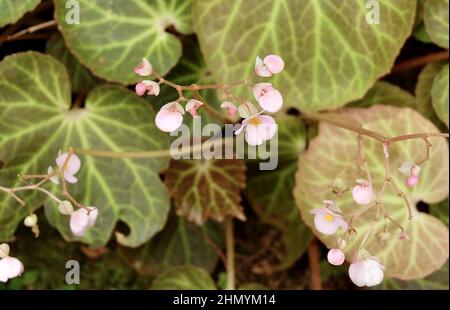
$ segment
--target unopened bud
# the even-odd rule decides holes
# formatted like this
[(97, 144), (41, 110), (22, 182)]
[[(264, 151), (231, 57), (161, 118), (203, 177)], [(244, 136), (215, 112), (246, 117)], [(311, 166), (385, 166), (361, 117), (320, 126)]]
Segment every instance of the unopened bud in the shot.
[(345, 239), (339, 238), (337, 242), (339, 249), (343, 250), (347, 245), (347, 243)]
[(64, 215), (68, 215), (72, 214), (74, 210), (73, 206), (69, 201), (65, 200), (60, 203), (58, 207), (59, 212)]
[(24, 225), (27, 227), (32, 227), (36, 225), (38, 221), (38, 218), (36, 214), (32, 214), (28, 216), (24, 219)]
[(4, 243), (2, 244), (0, 244), (0, 259), (9, 256), (10, 248), (8, 244)]

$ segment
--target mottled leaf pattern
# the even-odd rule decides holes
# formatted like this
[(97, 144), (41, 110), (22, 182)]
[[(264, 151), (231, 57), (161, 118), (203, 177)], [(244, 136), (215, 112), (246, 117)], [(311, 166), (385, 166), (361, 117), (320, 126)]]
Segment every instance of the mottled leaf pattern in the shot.
[[(438, 269), (447, 261), (449, 252), (448, 228), (439, 220), (428, 214), (418, 212), (414, 204), (418, 202), (437, 203), (448, 196), (448, 170), (441, 167), (448, 167), (448, 142), (442, 138), (429, 138), (432, 144), (431, 155), (432, 160), (422, 165), (420, 182), (412, 188), (406, 186), (405, 177), (396, 170), (407, 159), (417, 162), (425, 155), (424, 143), (420, 140), (408, 140), (391, 145), (390, 160), (393, 178), (412, 204), (414, 209), (414, 219), (409, 221), (405, 204), (390, 187), (385, 193), (382, 200), (391, 217), (404, 227), (411, 240), (398, 240), (398, 227), (388, 222), (387, 228), (392, 237), (384, 244), (380, 244), (375, 236), (371, 238), (366, 247), (372, 254), (379, 257), (385, 266), (386, 276), (407, 280), (426, 276)], [(357, 148), (357, 134), (326, 123), (321, 123), (318, 137), (312, 140), (307, 151), (300, 156), (294, 195), (304, 221), (328, 247), (335, 247), (337, 238), (341, 235), (326, 236), (317, 232), (314, 227), (311, 208), (320, 207), (323, 199), (336, 199), (344, 214), (348, 216), (362, 208), (353, 201), (350, 191), (337, 198), (328, 187), (336, 176), (354, 160)], [(364, 128), (370, 129), (388, 136), (393, 136), (418, 132), (439, 132), (435, 126), (412, 109), (378, 105), (367, 109), (344, 109), (339, 115), (352, 124), (364, 124)], [(383, 154), (382, 145), (372, 139), (364, 139), (366, 156), (375, 188), (380, 189), (384, 179)], [(349, 259), (371, 225), (371, 221), (377, 211), (373, 208), (363, 215), (355, 224), (357, 235), (346, 247), (347, 258)], [(381, 219), (374, 224), (374, 235), (384, 229), (385, 221)], [(357, 174), (345, 182), (350, 189), (354, 184), (354, 179), (363, 175)]]
[(331, 0), (327, 1), (305, 0), (274, 1), (270, 0), (239, 0), (233, 1), (211, 0), (199, 0), (194, 2), (193, 9), (194, 28), (199, 38), (202, 51), (208, 66), (212, 71), (217, 82), (228, 82), (245, 78), (253, 71), (256, 55), (279, 54), (285, 61), (285, 71), (271, 80), (281, 91), (285, 99), (285, 105), (299, 108), (305, 111), (313, 111), (342, 106), (350, 101), (361, 98), (377, 79), (388, 72), (405, 40), (409, 36), (413, 26), (416, 1), (404, 0), (393, 1), (387, 0), (377, 1), (380, 5), (380, 24), (370, 24), (366, 22), (367, 9), (364, 1), (351, 1)]
[(221, 222), (226, 216), (232, 216), (245, 221), (245, 217), (240, 203), (241, 199), (240, 192), (245, 186), (245, 164), (240, 160), (213, 159), (209, 160), (205, 159), (199, 159), (197, 160), (172, 160), (164, 181), (175, 201), (178, 215), (185, 216), (188, 220), (198, 224), (202, 224), (208, 219), (213, 219)]
[(141, 61), (142, 57), (148, 58), (158, 72), (164, 75), (176, 64), (181, 55), (181, 44), (178, 38), (166, 31), (170, 26), (180, 33), (187, 34), (192, 33), (191, 18), (191, 0), (112, 0), (108, 1), (100, 0), (78, 0), (80, 7), (80, 24), (70, 24), (66, 22), (67, 10), (65, 6), (66, 0), (55, 0), (56, 10), (55, 16), (68, 47), (75, 56), (96, 75), (110, 81), (126, 84), (137, 82), (140, 78), (133, 70)]
[[(4, 185), (15, 185), (17, 173), (32, 174), (46, 173), (48, 165), (53, 165), (59, 149), (66, 149), (70, 146), (75, 147), (123, 151), (168, 149), (167, 136), (157, 130), (153, 123), (154, 113), (145, 102), (129, 91), (116, 86), (107, 85), (98, 87), (88, 95), (84, 108), (70, 108), (70, 82), (64, 66), (52, 57), (33, 52), (28, 52), (7, 57), (0, 65), (0, 158), (5, 164), (0, 173), (0, 183)], [(69, 190), (83, 204), (98, 207), (100, 215), (96, 224), (81, 241), (98, 246), (108, 243), (117, 221), (121, 221), (129, 226), (129, 235), (117, 234), (119, 244), (136, 247), (146, 241), (164, 226), (169, 209), (169, 198), (157, 172), (167, 167), (168, 158), (134, 160), (126, 159), (110, 159), (82, 156), (83, 165), (77, 176), (80, 180), (78, 184), (70, 185)], [(5, 240), (12, 236), (18, 223), (29, 212), (28, 208), (19, 207), (16, 202), (7, 196), (2, 194), (0, 213), (0, 239)], [(68, 217), (60, 215), (56, 208), (56, 202), (41, 197), (30, 202), (30, 208), (37, 208), (45, 202), (47, 215), (51, 223), (56, 226), (67, 240), (74, 239), (68, 228)]]

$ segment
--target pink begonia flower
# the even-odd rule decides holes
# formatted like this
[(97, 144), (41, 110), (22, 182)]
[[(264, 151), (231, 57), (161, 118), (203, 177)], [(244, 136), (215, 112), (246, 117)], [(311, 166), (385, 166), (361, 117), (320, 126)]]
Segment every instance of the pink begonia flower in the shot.
[(234, 104), (229, 101), (226, 101), (221, 104), (221, 108), (227, 109), (227, 112), (229, 116), (232, 116), (236, 114), (238, 110), (238, 109)]
[(314, 224), (316, 229), (320, 232), (326, 235), (333, 235), (341, 226), (344, 230), (348, 228), (348, 225), (343, 218), (342, 215), (336, 213), (332, 211), (326, 207), (316, 208), (312, 209), (310, 213), (314, 215)]
[(373, 191), (372, 186), (367, 180), (363, 179), (358, 179), (355, 181), (359, 184), (353, 188), (352, 193), (353, 199), (359, 204), (364, 205), (368, 204), (372, 201), (373, 195)]
[(142, 96), (147, 92), (148, 95), (151, 95), (158, 96), (160, 92), (160, 88), (159, 84), (153, 81), (149, 80), (144, 80), (135, 85), (135, 90), (137, 95)]
[(64, 200), (66, 201), (62, 201), (58, 206), (58, 211), (63, 215), (71, 215), (74, 211), (74, 209), (72, 204), (70, 201)]
[(136, 71), (134, 72), (138, 74), (141, 76), (147, 76), (151, 74), (152, 72), (152, 66), (149, 61), (145, 58), (144, 59), (143, 57), (142, 62), (139, 66), (134, 69)]
[[(68, 183), (75, 183), (79, 180), (74, 176), (79, 170), (81, 165), (81, 161), (77, 155), (72, 153), (68, 160), (68, 161), (63, 170), (64, 178)], [(59, 169), (61, 169), (64, 165), (69, 154), (67, 153), (61, 153), (61, 151), (59, 151), (58, 156), (56, 159), (56, 163)]]
[(191, 99), (186, 103), (185, 110), (190, 113), (193, 117), (198, 115), (197, 111), (200, 106), (203, 105), (203, 102), (193, 99)]
[(0, 282), (6, 282), (10, 279), (14, 278), (21, 275), (24, 271), (24, 267), (21, 261), (16, 258), (9, 256), (9, 246), (5, 243), (0, 245)]
[(343, 264), (345, 260), (345, 255), (341, 249), (330, 249), (327, 255), (327, 259), (329, 263), (335, 266), (338, 266)]
[(399, 171), (399, 172), (408, 177), (406, 184), (411, 187), (415, 185), (419, 180), (420, 170), (421, 170), (419, 166), (410, 161), (406, 161), (400, 166)]
[(263, 109), (271, 113), (274, 113), (280, 110), (283, 104), (283, 99), (280, 92), (278, 90), (274, 89), (271, 83), (257, 83), (252, 87), (253, 94), (255, 98)]
[(164, 105), (157, 114), (155, 120), (156, 126), (162, 131), (167, 132), (171, 132), (179, 128), (183, 121), (183, 116), (185, 112), (182, 106), (178, 102), (174, 101), (175, 102), (170, 102)]
[(258, 109), (251, 103), (252, 102), (247, 101), (246, 102), (240, 105), (238, 111), (239, 109), (239, 116), (245, 119), (253, 116), (259, 113)]
[(270, 140), (275, 134), (277, 130), (277, 125), (273, 117), (266, 115), (261, 115), (262, 112), (260, 112), (243, 120), (240, 128), (235, 131), (235, 135), (239, 135), (245, 128), (245, 139), (249, 145), (254, 145), (252, 146), (261, 145), (265, 141)]
[[(57, 184), (59, 184), (59, 179), (57, 175), (54, 175), (49, 178), (49, 179), (52, 183)], [(48, 175), (52, 175), (54, 173), (54, 169), (50, 166), (49, 165), (47, 172)]]
[(256, 58), (255, 67), (255, 71), (258, 76), (265, 77), (269, 77), (282, 71), (284, 67), (284, 62), (280, 56), (274, 55), (269, 55), (264, 58), (264, 60), (258, 57)]
[(94, 225), (98, 216), (98, 209), (94, 207), (89, 206), (90, 210), (89, 215), (87, 210), (83, 208), (78, 209), (70, 214), (70, 228), (72, 232), (76, 237), (81, 237), (85, 235), (86, 230)]
[(349, 276), (353, 283), (359, 287), (365, 286), (369, 287), (377, 285), (381, 283), (384, 277), (384, 268), (380, 261), (377, 257), (372, 256), (366, 259), (358, 260), (351, 263), (349, 269)]

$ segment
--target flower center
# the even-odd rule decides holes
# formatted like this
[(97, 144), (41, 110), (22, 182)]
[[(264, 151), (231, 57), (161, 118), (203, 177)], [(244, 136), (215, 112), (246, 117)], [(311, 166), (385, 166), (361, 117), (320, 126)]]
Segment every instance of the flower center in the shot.
[(335, 218), (331, 215), (329, 214), (325, 214), (327, 215), (324, 215), (324, 220), (328, 222), (332, 222), (334, 219)]
[(249, 124), (257, 126), (261, 124), (262, 123), (258, 117), (254, 117), (247, 123)]

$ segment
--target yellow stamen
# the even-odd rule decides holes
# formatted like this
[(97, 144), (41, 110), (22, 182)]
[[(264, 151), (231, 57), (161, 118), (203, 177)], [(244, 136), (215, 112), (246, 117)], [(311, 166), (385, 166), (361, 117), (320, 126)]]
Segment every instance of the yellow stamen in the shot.
[(248, 123), (248, 124), (257, 126), (262, 123), (259, 119), (258, 117), (253, 117)]
[(329, 214), (325, 214), (327, 215), (324, 215), (324, 220), (328, 222), (332, 222), (334, 219), (335, 218), (331, 215)]

